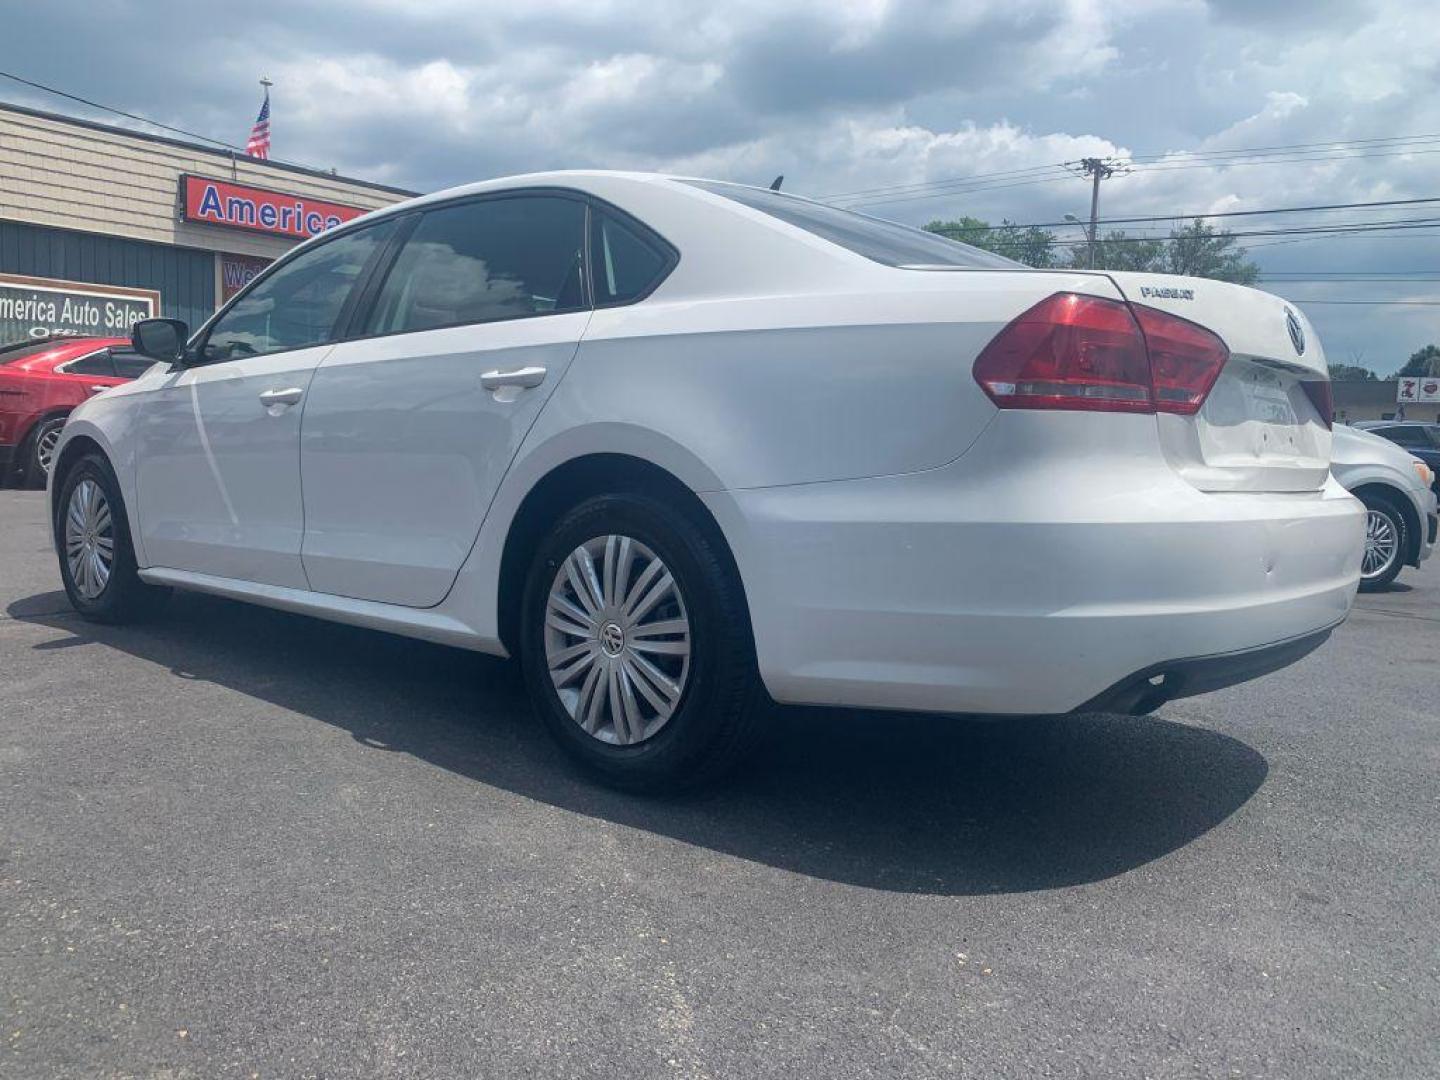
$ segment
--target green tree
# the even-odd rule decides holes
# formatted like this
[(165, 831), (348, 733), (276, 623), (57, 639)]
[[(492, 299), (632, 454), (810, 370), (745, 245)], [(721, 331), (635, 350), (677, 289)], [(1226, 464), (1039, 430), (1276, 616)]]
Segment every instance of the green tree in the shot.
[[(1168, 240), (1156, 238), (1130, 238), (1122, 229), (1105, 233), (1097, 245), (1095, 264), (1097, 269), (1175, 274), (1202, 277), (1242, 284), (1252, 284), (1258, 279), (1259, 269), (1237, 245), (1236, 237), (1229, 232), (1216, 229), (1199, 218), (1190, 224), (1170, 232)], [(1081, 269), (1089, 265), (1089, 244), (1081, 242), (1070, 247), (1070, 264)]]
[(967, 216), (951, 221), (933, 221), (923, 227), (927, 230), (1015, 260), (1036, 268), (1054, 267), (1059, 249), (1055, 235), (1047, 230), (1033, 226), (1023, 227), (1004, 219), (999, 226), (992, 226), (982, 219)]
[[(1113, 230), (1104, 234), (1096, 248), (1094, 265), (1096, 269), (1160, 273), (1169, 272), (1165, 266), (1165, 241), (1157, 238), (1132, 238), (1123, 230)], [(1069, 266), (1083, 269), (1090, 265), (1089, 243), (1081, 242), (1070, 246)]]
[(1440, 375), (1440, 347), (1435, 344), (1429, 344), (1413, 354), (1402, 368), (1397, 372), (1397, 376), (1421, 376)]
[(1367, 368), (1353, 364), (1335, 363), (1328, 365), (1330, 377), (1333, 382), (1344, 381), (1376, 381), (1377, 377), (1374, 372)]

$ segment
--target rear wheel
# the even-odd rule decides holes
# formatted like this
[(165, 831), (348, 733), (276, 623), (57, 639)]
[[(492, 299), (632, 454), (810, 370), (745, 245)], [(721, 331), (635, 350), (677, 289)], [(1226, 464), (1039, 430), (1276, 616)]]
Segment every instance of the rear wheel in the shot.
[(1360, 496), (1367, 509), (1366, 541), (1362, 558), (1360, 589), (1367, 592), (1384, 590), (1391, 584), (1404, 564), (1404, 554), (1408, 549), (1408, 530), (1404, 516), (1391, 500), (1381, 495), (1366, 492)]
[(80, 459), (64, 476), (56, 503), (55, 536), (62, 580), (71, 603), (83, 617), (97, 622), (120, 623), (133, 621), (152, 615), (170, 595), (167, 588), (148, 585), (139, 579), (125, 508), (114, 473), (103, 456), (93, 453)]
[(29, 439), (23, 461), (23, 481), (27, 487), (43, 487), (49, 472), (53, 465), (54, 455), (61, 433), (66, 421), (66, 417), (53, 417), (37, 423)]
[(754, 745), (763, 709), (743, 593), (727, 556), (704, 530), (664, 504), (642, 495), (616, 494), (587, 499), (561, 518), (540, 544), (531, 565), (522, 604), (522, 657), (528, 689), (543, 721), (565, 751), (590, 772), (615, 785), (634, 790), (665, 790), (700, 784), (731, 768)]

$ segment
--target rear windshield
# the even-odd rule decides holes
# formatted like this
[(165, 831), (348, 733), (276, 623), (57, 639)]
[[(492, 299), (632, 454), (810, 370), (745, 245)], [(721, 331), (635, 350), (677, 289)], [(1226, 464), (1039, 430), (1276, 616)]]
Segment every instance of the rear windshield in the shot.
[(892, 267), (937, 266), (979, 269), (1024, 269), (1024, 264), (929, 232), (829, 206), (806, 199), (749, 186), (708, 181), (686, 180), (681, 181), (767, 214), (879, 263)]
[(50, 351), (63, 344), (83, 339), (76, 337), (51, 338), (27, 340), (0, 345), (0, 364), (7, 364), (19, 361), (38, 354)]

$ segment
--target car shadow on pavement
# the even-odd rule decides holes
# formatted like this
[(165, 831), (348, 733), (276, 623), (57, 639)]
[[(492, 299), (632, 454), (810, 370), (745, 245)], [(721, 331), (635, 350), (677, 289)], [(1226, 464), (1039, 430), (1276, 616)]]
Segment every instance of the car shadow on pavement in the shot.
[(720, 788), (674, 798), (639, 798), (596, 786), (573, 772), (532, 716), (514, 664), (457, 650), (208, 597), (178, 595), (162, 620), (140, 627), (97, 627), (73, 615), (62, 593), (43, 593), (13, 603), (11, 617), (66, 632), (35, 647), (53, 649), (94, 642), (169, 668), (176, 678), (209, 681), (343, 729), (369, 748), (404, 753), (466, 777), (568, 810), (816, 878), (892, 891), (954, 895), (1035, 891), (1100, 880), (1148, 863), (1200, 837), (1243, 805), (1266, 779), (1268, 764), (1259, 752), (1230, 736), (1157, 718), (1103, 714), (1043, 720), (980, 721), (815, 709), (777, 708), (770, 739), (754, 762)]

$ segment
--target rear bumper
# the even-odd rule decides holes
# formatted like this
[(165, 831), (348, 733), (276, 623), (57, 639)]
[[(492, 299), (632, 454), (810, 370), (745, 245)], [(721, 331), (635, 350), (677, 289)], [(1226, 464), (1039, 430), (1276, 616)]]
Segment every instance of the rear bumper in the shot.
[[(1106, 698), (1138, 677), (1176, 668), (1176, 693), (1209, 690), (1224, 658), (1274, 647), (1268, 661), (1288, 662), (1300, 655), (1280, 646), (1324, 634), (1347, 615), (1356, 590), (1364, 530), (1363, 507), (1331, 479), (1321, 491), (1278, 494), (1201, 492), (1185, 482), (1154, 453), (1153, 433), (1111, 416), (1112, 429), (1137, 428), (1135, 446), (1125, 439), (1042, 464), (987, 436), (960, 462), (923, 474), (705, 495), (732, 544), (749, 597), (761, 674), (772, 696), (784, 702), (972, 713), (1065, 713)], [(1251, 657), (1229, 665), (1236, 681), (1272, 670)]]
[(1209, 692), (1245, 682), (1280, 669), (1304, 657), (1328, 640), (1335, 627), (1331, 626), (1284, 641), (1229, 653), (1169, 661), (1153, 665), (1122, 680), (1101, 694), (1073, 710), (1078, 713), (1113, 712), (1136, 714), (1148, 713), (1168, 701)]

